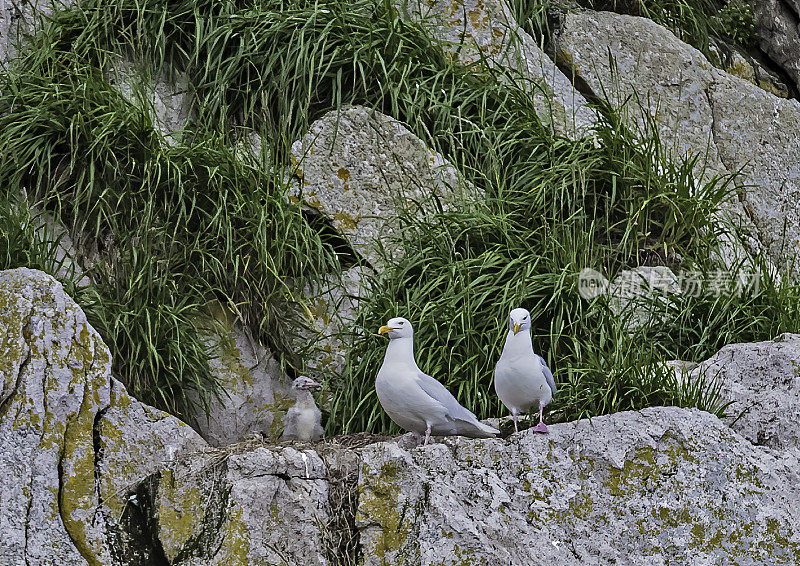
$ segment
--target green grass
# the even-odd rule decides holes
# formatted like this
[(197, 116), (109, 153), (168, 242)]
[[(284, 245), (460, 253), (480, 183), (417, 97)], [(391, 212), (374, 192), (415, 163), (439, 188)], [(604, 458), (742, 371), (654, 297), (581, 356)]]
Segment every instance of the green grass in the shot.
[[(709, 254), (714, 249), (712, 209), (729, 191), (729, 183), (715, 178), (697, 189), (690, 162), (674, 162), (652, 136), (643, 143), (611, 117), (597, 129), (597, 142), (572, 142), (554, 137), (543, 144), (535, 130), (497, 131), (494, 152), (478, 153), (468, 146), (461, 150), (482, 161), (480, 170), (488, 173), (489, 198), (427, 220), (409, 213), (404, 258), (395, 269), (383, 274), (357, 325), (373, 333), (354, 338), (347, 394), (337, 398), (332, 417), (344, 430), (386, 429), (392, 426), (376, 402), (373, 383), (386, 343), (373, 332), (391, 316), (407, 316), (415, 326), (417, 357), (421, 367), (447, 384), (458, 398), (483, 418), (505, 413), (492, 389), (493, 369), (502, 349), (508, 312), (518, 305), (529, 309), (533, 316), (534, 347), (554, 367), (561, 390), (550, 408), (560, 420), (664, 404), (693, 405), (699, 402), (707, 409), (717, 410), (716, 399), (699, 396), (685, 388), (656, 362), (675, 358), (678, 350), (689, 343), (687, 334), (657, 341), (628, 333), (626, 320), (614, 316), (604, 298), (588, 303), (577, 294), (576, 277), (583, 267), (593, 267), (611, 275), (626, 267), (649, 263), (694, 266), (710, 265)], [(713, 353), (709, 347), (694, 353), (700, 357)]]
[[(40, 68), (9, 77), (0, 102), (3, 162), (0, 171), (8, 196), (24, 189), (85, 239), (85, 248), (95, 250), (90, 273), (95, 285), (77, 295), (89, 318), (113, 350), (114, 370), (138, 398), (180, 415), (189, 416), (197, 409), (188, 393), (191, 388), (198, 393), (201, 406), (220, 393), (208, 367), (208, 355), (198, 329), (208, 322), (206, 304), (219, 300), (276, 350), (291, 352), (282, 333), (285, 305), (292, 293), (287, 281), (300, 287), (320, 273), (327, 272), (336, 258), (303, 217), (299, 207), (287, 201), (282, 180), (255, 163), (242, 160), (228, 144), (211, 138), (186, 146), (169, 147), (160, 142), (146, 112), (127, 101), (90, 67), (73, 74), (44, 74)], [(25, 257), (11, 258), (7, 266), (25, 265)]]
[[(419, 366), (444, 381), (462, 402), (482, 417), (504, 413), (491, 389), (492, 369), (499, 355), (505, 317), (513, 306), (526, 306), (534, 315), (534, 344), (554, 370), (561, 389), (551, 408), (553, 418), (567, 419), (665, 403), (720, 410), (713, 383), (683, 385), (657, 363), (671, 358), (703, 359), (725, 342), (765, 338), (797, 326), (796, 288), (771, 282), (754, 298), (675, 300), (663, 325), (632, 333), (601, 298), (587, 303), (575, 291), (575, 275), (587, 265), (611, 275), (632, 265), (663, 264), (685, 269), (712, 269), (718, 227), (711, 213), (731, 189), (731, 179), (696, 180), (698, 160), (674, 161), (653, 132), (632, 135), (608, 107), (593, 139), (573, 141), (553, 135), (536, 114), (532, 95), (497, 77), (487, 66), (459, 67), (416, 25), (399, 19), (390, 4), (360, 0), (353, 3), (84, 0), (77, 9), (59, 13), (4, 79), (0, 93), (0, 178), (8, 204), (22, 189), (80, 236), (94, 286), (74, 292), (114, 353), (114, 370), (137, 397), (187, 418), (221, 392), (209, 370), (202, 330), (213, 322), (208, 305), (221, 303), (275, 352), (286, 368), (303, 371), (303, 353), (295, 350), (285, 330), (303, 323), (284, 307), (312, 280), (340, 272), (348, 250), (287, 199), (283, 177), (291, 145), (319, 115), (345, 104), (362, 104), (400, 119), (431, 147), (443, 153), (486, 197), (427, 218), (405, 211), (402, 261), (381, 273), (359, 315), (344, 376), (334, 381), (328, 433), (394, 430), (375, 400), (373, 384), (386, 344), (371, 334), (389, 317), (404, 315), (416, 325)], [(168, 146), (154, 127), (144, 100), (126, 100), (109, 81), (112, 53), (127, 53), (147, 76), (185, 73), (194, 118), (180, 143)], [(4, 219), (8, 268), (28, 262), (53, 271), (46, 242), (14, 228), (16, 212), (9, 203)], [(246, 131), (256, 131), (266, 142), (263, 156), (246, 156), (234, 149)]]

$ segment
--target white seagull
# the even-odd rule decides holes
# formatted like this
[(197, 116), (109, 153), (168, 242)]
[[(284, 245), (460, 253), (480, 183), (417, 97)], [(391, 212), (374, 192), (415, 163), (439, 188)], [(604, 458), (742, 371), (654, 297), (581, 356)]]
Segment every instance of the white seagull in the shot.
[(518, 432), (518, 414), (527, 412), (532, 408), (539, 410), (539, 423), (532, 429), (537, 432), (547, 433), (547, 428), (542, 419), (543, 408), (550, 402), (557, 391), (553, 375), (542, 357), (534, 353), (530, 334), (531, 322), (530, 314), (526, 309), (516, 308), (510, 312), (507, 336), (501, 357), (496, 365), (494, 385), (496, 393), (505, 406), (511, 411), (516, 432)]
[(293, 381), (292, 388), (296, 397), (296, 402), (288, 411), (284, 418), (283, 440), (306, 442), (319, 440), (323, 435), (324, 431), (321, 425), (321, 412), (315, 402), (310, 390), (321, 387), (321, 384), (305, 376), (300, 376)]
[(420, 370), (415, 361), (413, 347), (413, 329), (411, 323), (403, 318), (393, 318), (384, 326), (380, 327), (379, 334), (387, 334), (389, 339), (383, 363), (378, 373), (375, 384), (377, 396), (383, 408), (391, 419), (402, 428), (418, 435), (425, 434), (424, 446), (428, 444), (431, 435), (458, 435), (476, 438), (488, 438), (500, 433), (497, 429), (479, 422), (474, 414), (459, 404), (452, 394), (438, 381)]

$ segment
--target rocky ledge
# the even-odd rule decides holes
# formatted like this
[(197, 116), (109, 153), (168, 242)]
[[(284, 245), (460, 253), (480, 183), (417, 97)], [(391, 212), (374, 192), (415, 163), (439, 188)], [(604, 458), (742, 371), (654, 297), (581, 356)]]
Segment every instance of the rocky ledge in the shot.
[[(5, 565), (86, 564), (154, 565), (319, 564), (527, 565), (536, 564), (796, 564), (800, 559), (800, 453), (792, 436), (761, 446), (747, 424), (744, 436), (714, 416), (697, 410), (662, 407), (553, 425), (548, 436), (525, 432), (504, 439), (474, 440), (451, 437), (426, 447), (407, 449), (396, 438), (354, 447), (337, 438), (311, 446), (276, 446), (257, 441), (214, 449), (178, 420), (132, 399), (111, 376), (109, 351), (56, 280), (38, 271), (19, 269), (0, 273), (1, 360), (0, 403), (0, 563)], [(741, 360), (755, 359), (755, 371), (782, 371), (783, 363), (763, 364), (767, 342)], [(783, 337), (774, 347), (783, 358), (794, 337)], [(730, 353), (721, 353), (699, 369), (711, 367)]]

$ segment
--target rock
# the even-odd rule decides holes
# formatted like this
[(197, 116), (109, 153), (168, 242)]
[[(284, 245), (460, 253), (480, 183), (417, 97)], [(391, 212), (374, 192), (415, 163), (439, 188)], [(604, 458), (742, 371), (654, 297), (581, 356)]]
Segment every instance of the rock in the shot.
[(797, 454), (778, 456), (749, 443), (713, 416), (694, 409), (653, 408), (551, 426), (547, 436), (527, 431), (504, 439), (470, 441), (456, 437), (424, 448), (407, 451), (388, 441), (363, 448), (357, 519), (365, 565), (550, 564), (728, 564), (793, 563), (800, 559), (800, 522)]
[[(755, 226), (760, 240), (775, 263), (784, 270), (790, 269), (800, 251), (800, 211), (796, 205), (800, 194), (800, 139), (797, 135), (796, 124), (800, 122), (800, 103), (796, 100), (784, 100), (749, 86), (745, 87), (735, 78), (712, 83), (708, 89), (713, 111), (714, 136), (720, 157), (730, 171), (743, 170), (740, 185), (742, 205)], [(793, 276), (797, 278), (796, 267)]]
[(179, 459), (208, 447), (206, 443), (191, 427), (165, 412), (144, 404), (129, 396), (123, 384), (112, 377), (110, 404), (98, 414), (95, 428), (100, 454), (97, 464), (98, 473), (101, 479), (100, 490), (101, 501), (113, 512), (122, 513), (122, 507), (127, 500), (123, 497), (143, 479)]
[(604, 12), (567, 13), (556, 37), (557, 61), (572, 68), (580, 79), (597, 94), (605, 94), (616, 108), (625, 105), (628, 123), (636, 129), (647, 131), (647, 124), (655, 124), (664, 146), (680, 159), (699, 154), (702, 158), (698, 172), (723, 175), (742, 171), (737, 182), (740, 202), (727, 201), (725, 214), (728, 220), (752, 231), (774, 261), (785, 269), (800, 250), (800, 213), (795, 205), (800, 185), (800, 139), (796, 134), (796, 125), (800, 120), (800, 103), (771, 95), (752, 84), (713, 67), (699, 51), (680, 41), (667, 30), (647, 19)]
[(352, 343), (353, 337), (364, 331), (354, 328), (360, 302), (369, 295), (371, 282), (374, 272), (366, 266), (358, 266), (346, 270), (338, 277), (332, 275), (319, 283), (308, 287), (300, 298), (301, 304), (296, 307), (304, 315), (310, 326), (310, 331), (303, 332), (291, 339), (297, 351), (302, 353), (304, 364), (303, 372), (327, 380), (332, 379), (341, 381), (346, 365), (347, 345)]
[(0, 272), (0, 326), (3, 330), (0, 358), (2, 381), (0, 396), (0, 492), (4, 496), (0, 500), (0, 564), (49, 564), (57, 561), (69, 564), (97, 564), (110, 562), (102, 528), (92, 520), (96, 506), (94, 467), (93, 427), (95, 416), (109, 404), (111, 358), (99, 335), (90, 327), (82, 311), (64, 294), (62, 286), (47, 274), (23, 268)]
[(742, 50), (730, 44), (716, 40), (710, 39), (710, 50), (718, 61), (713, 61), (715, 65), (731, 75), (744, 79), (766, 91), (782, 98), (789, 98), (789, 88), (778, 75), (764, 66), (761, 62)]
[(130, 537), (120, 530), (120, 509), (125, 509), (126, 491), (166, 462), (206, 444), (187, 426), (165, 414), (132, 400), (110, 376), (111, 355), (80, 309), (54, 278), (39, 271), (22, 268), (0, 272), (0, 391), (0, 533), (0, 564), (33, 566), (58, 563), (99, 565), (117, 563), (116, 558), (130, 554)]
[(704, 152), (708, 147), (707, 164), (713, 172), (726, 172), (713, 141), (713, 114), (706, 90), (715, 69), (699, 51), (677, 39), (672, 33), (648, 19), (605, 12), (569, 12), (563, 17), (561, 30), (557, 30), (554, 42), (557, 62), (569, 67), (599, 96), (605, 95), (616, 109), (625, 106), (628, 123), (636, 130), (647, 134), (650, 123), (657, 126), (664, 146), (682, 158)]
[(377, 269), (384, 267), (383, 247), (390, 261), (400, 258), (400, 252), (391, 240), (399, 236), (401, 227), (399, 218), (405, 209), (412, 214), (434, 212), (439, 205), (444, 208), (459, 197), (475, 190), (464, 181), (453, 166), (446, 162), (441, 155), (427, 148), (423, 142), (397, 121), (376, 111), (356, 106), (330, 112), (312, 124), (308, 132), (292, 145), (292, 161), (295, 167), (294, 174), (300, 181), (300, 187), (296, 187), (293, 196), (330, 219), (335, 229), (348, 239), (353, 249)]
[(621, 271), (610, 283), (608, 289), (611, 309), (616, 316), (625, 318), (627, 328), (632, 329), (650, 325), (664, 320), (665, 309), (659, 309), (660, 305), (666, 306), (669, 302), (668, 295), (678, 295), (682, 293), (680, 282), (677, 276), (668, 267), (660, 266), (653, 267), (643, 266), (634, 269)]
[(558, 133), (574, 139), (588, 134), (597, 120), (596, 114), (581, 94), (574, 89), (569, 79), (562, 73), (528, 33), (518, 25), (512, 13), (502, 0), (466, 0), (462, 2), (439, 0), (424, 1), (416, 0), (396, 0), (397, 8), (405, 18), (421, 22), (427, 26), (431, 35), (441, 41), (443, 47), (464, 65), (473, 65), (485, 59), (491, 67), (509, 69), (511, 73), (506, 79), (522, 86), (533, 94), (540, 119), (551, 124)]
[(212, 446), (223, 446), (241, 441), (257, 432), (280, 439), (282, 417), (293, 402), (290, 392), (290, 382), (269, 350), (242, 327), (225, 319), (215, 329), (219, 332), (206, 334), (205, 339), (212, 356), (208, 364), (223, 390), (219, 399), (212, 398), (207, 415), (202, 409), (192, 421), (193, 426)]
[(173, 145), (180, 141), (182, 130), (186, 127), (191, 111), (191, 103), (188, 94), (189, 86), (188, 77), (181, 75), (169, 77), (164, 74), (152, 78), (132, 61), (122, 57), (118, 57), (107, 74), (110, 81), (116, 85), (128, 101), (138, 107), (143, 107), (150, 116), (154, 126), (160, 133), (165, 141)]
[(726, 410), (732, 427), (752, 443), (778, 449), (800, 448), (800, 334), (784, 334), (773, 340), (754, 343), (729, 344), (690, 372), (688, 378), (694, 380), (704, 378), (719, 385), (721, 398), (732, 403)]
[(800, 90), (800, 4), (795, 0), (767, 0), (752, 2), (754, 19), (760, 47), (770, 58), (780, 68), (793, 80), (795, 91)]
[(259, 446), (242, 453), (210, 451), (203, 457), (178, 463), (156, 475), (149, 484), (145, 507), (149, 513), (159, 517), (157, 538), (169, 563), (177, 563), (194, 556), (193, 564), (215, 565), (278, 564), (328, 565), (330, 550), (331, 498), (335, 493), (337, 479), (358, 473), (356, 454), (346, 450), (337, 455), (323, 456), (312, 450)]

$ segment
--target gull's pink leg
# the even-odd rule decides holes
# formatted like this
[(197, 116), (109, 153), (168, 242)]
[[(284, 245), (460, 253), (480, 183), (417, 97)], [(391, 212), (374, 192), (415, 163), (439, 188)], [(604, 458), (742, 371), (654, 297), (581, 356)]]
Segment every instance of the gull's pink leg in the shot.
[(547, 426), (543, 422), (542, 414), (543, 412), (543, 406), (544, 405), (540, 404), (539, 411), (539, 415), (540, 419), (538, 424), (533, 429), (535, 432), (546, 433), (548, 432)]
[(518, 415), (516, 410), (514, 411), (512, 411), (513, 423), (514, 423), (515, 433), (519, 432), (518, 431)]
[(423, 445), (424, 446), (428, 445), (431, 432), (431, 428), (429, 425), (426, 430), (425, 439)]

